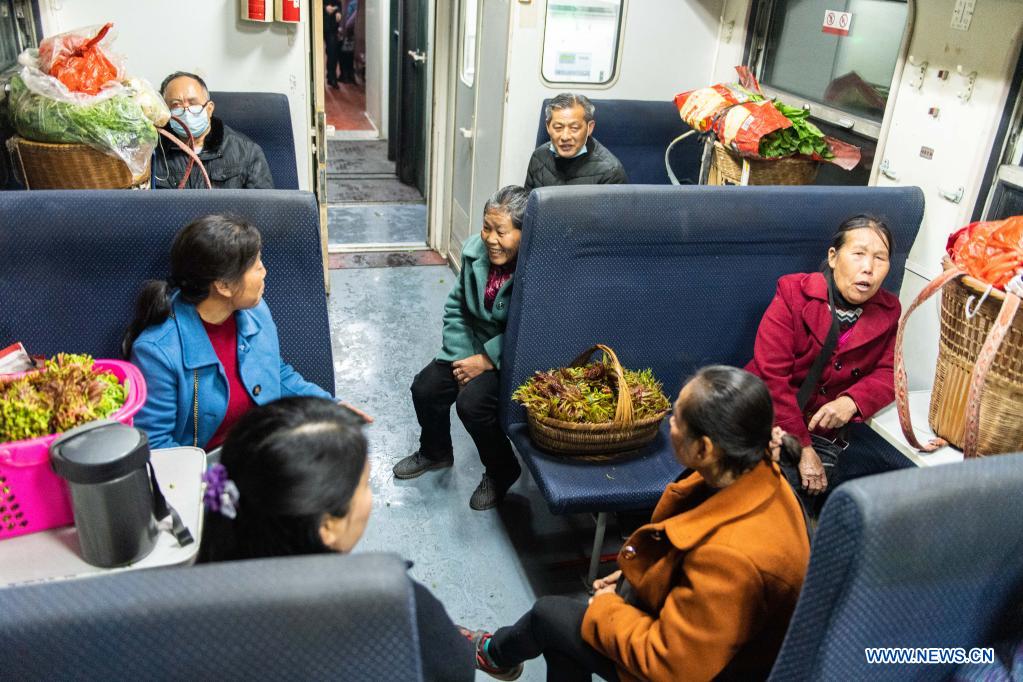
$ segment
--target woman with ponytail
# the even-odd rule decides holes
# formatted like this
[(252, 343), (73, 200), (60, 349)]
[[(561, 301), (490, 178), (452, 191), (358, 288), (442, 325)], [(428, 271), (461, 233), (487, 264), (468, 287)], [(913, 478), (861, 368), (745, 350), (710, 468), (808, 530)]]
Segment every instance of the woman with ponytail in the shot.
[(548, 680), (561, 682), (588, 681), (593, 673), (606, 680), (654, 680), (766, 679), (783, 640), (801, 588), (810, 555), (804, 516), (794, 493), (773, 461), (779, 451), (797, 457), (798, 441), (772, 428), (774, 417), (771, 396), (762, 380), (735, 367), (712, 366), (701, 369), (677, 396), (670, 424), (670, 439), (678, 461), (688, 469), (678, 481), (668, 486), (654, 511), (650, 523), (633, 532), (618, 555), (619, 570), (595, 582), (589, 604), (566, 597), (543, 597), (516, 624), (491, 632), (462, 630), (475, 646), (477, 668), (500, 680), (517, 679), (523, 661), (544, 655)]
[[(346, 554), (355, 548), (368, 524), (373, 504), (366, 439), (361, 429), (364, 420), (329, 400), (293, 396), (247, 411), (225, 442), (220, 461), (204, 476), (207, 486), (204, 498), (206, 512), (199, 562), (229, 561), (325, 553)], [(411, 579), (423, 678), (428, 682), (470, 682), (473, 678), (470, 645), (460, 635), (443, 606), (426, 587)], [(385, 648), (367, 655), (387, 655)]]
[(135, 424), (147, 432), (151, 447), (196, 446), (211, 450), (222, 443), (234, 422), (252, 406), (267, 403), (283, 396), (315, 396), (329, 398), (329, 392), (307, 381), (281, 358), (277, 330), (262, 296), (266, 271), (261, 260), (261, 235), (255, 227), (241, 218), (224, 215), (210, 215), (194, 221), (177, 233), (170, 252), (170, 277), (165, 281), (147, 281), (137, 300), (135, 314), (123, 341), (123, 354), (142, 371), (147, 383), (148, 399), (135, 418)]
[(864, 421), (894, 400), (894, 345), (901, 309), (897, 297), (881, 288), (890, 267), (890, 256), (894, 246), (890, 230), (880, 218), (859, 214), (839, 225), (821, 272), (784, 275), (778, 281), (776, 295), (763, 316), (755, 339), (754, 358), (745, 368), (764, 379), (774, 400), (777, 426), (801, 441), (801, 452), (791, 463), (782, 461), (782, 470), (814, 517), (822, 504), (824, 491), (838, 484), (837, 467), (839, 456), (846, 449), (845, 428), (850, 422)]

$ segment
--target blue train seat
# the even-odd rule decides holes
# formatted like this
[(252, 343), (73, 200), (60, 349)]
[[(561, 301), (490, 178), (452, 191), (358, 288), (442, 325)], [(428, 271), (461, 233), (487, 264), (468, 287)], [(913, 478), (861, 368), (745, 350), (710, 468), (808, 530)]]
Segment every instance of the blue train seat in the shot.
[(276, 93), (252, 92), (231, 92), (217, 91), (210, 93), (210, 97), (215, 103), (215, 115), (232, 128), (246, 135), (261, 147), (265, 155), (273, 177), (275, 189), (299, 189), (292, 121), (287, 95)]
[(524, 409), (511, 400), (511, 393), (535, 371), (564, 365), (597, 342), (611, 346), (628, 368), (651, 368), (673, 398), (686, 378), (702, 365), (717, 363), (742, 366), (751, 358), (756, 328), (775, 291), (776, 279), (785, 273), (817, 270), (836, 227), (848, 216), (865, 211), (887, 216), (896, 244), (886, 288), (899, 292), (905, 261), (922, 220), (923, 194), (918, 188), (635, 186), (542, 187), (531, 193), (526, 215), (502, 357), (500, 419), (515, 448), (528, 467), (552, 513), (598, 512), (598, 539), (607, 512), (652, 509), (667, 484), (681, 474), (667, 439), (667, 420), (646, 454), (626, 462), (608, 465), (580, 463), (539, 451), (529, 440)]
[(989, 647), (1000, 634), (997, 627), (1005, 616), (1019, 615), (1023, 581), (1023, 516), (1019, 492), (1023, 486), (1023, 453), (967, 461), (961, 464), (892, 472), (848, 482), (837, 488), (824, 506), (811, 554), (809, 568), (796, 609), (770, 678), (776, 681), (869, 679), (873, 680), (946, 679), (955, 671), (955, 664), (877, 665), (866, 662), (866, 647)]
[[(664, 163), (665, 150), (675, 137), (691, 130), (681, 119), (672, 100), (662, 101), (624, 100), (594, 100), (596, 125), (593, 136), (620, 160), (626, 171), (630, 184), (670, 184)], [(674, 147), (670, 159), (673, 170), (682, 184), (698, 184), (703, 148), (702, 139), (694, 135)], [(541, 106), (536, 146), (549, 142), (544, 112), (549, 99)]]
[(60, 352), (85, 352), (97, 357), (120, 357), (120, 339), (134, 311), (134, 301), (144, 280), (167, 277), (170, 245), (176, 232), (194, 219), (212, 213), (233, 213), (252, 221), (263, 234), (263, 259), (268, 271), (265, 296), (279, 330), (282, 356), (309, 380), (334, 393), (334, 374), (322, 266), (317, 201), (310, 192), (234, 190), (169, 192), (97, 190), (0, 191), (0, 328), (0, 344), (23, 340), (30, 353), (50, 355)]
[(386, 680), (417, 682), (423, 679), (415, 614), (414, 591), (403, 560), (392, 554), (319, 555), (212, 564), (195, 567), (120, 572), (91, 578), (0, 589), (0, 648), (4, 653), (4, 678), (23, 680), (205, 679)]

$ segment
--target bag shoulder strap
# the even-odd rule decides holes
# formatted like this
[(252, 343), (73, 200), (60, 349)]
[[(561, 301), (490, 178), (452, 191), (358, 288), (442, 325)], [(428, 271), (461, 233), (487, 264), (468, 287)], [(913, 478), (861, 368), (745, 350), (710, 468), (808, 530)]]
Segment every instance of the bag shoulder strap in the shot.
[(159, 521), (171, 515), (172, 521), (172, 532), (180, 546), (184, 547), (195, 541), (193, 537), (183, 522), (179, 514), (172, 506), (168, 504), (157, 481), (154, 469), (150, 461), (147, 465), (149, 472), (151, 487), (153, 495), (153, 509), (154, 517)]
[(831, 315), (831, 326), (820, 352), (815, 359), (806, 377), (802, 383), (797, 393), (797, 404), (800, 410), (804, 410), (819, 382), (825, 365), (830, 359), (834, 352), (838, 340), (840, 327), (835, 307), (832, 280), (829, 274), (824, 274), (827, 282), (829, 307)]

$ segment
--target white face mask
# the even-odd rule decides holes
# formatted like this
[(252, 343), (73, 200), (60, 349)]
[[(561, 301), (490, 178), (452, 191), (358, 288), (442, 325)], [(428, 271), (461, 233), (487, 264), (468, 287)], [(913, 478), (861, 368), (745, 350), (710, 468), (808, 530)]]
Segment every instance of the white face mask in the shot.
[[(184, 121), (193, 138), (197, 139), (206, 132), (210, 125), (210, 121), (204, 107), (199, 113), (194, 114), (186, 109), (179, 117)], [(170, 127), (175, 134), (183, 139), (188, 139), (188, 134), (178, 121), (172, 119), (170, 123)]]

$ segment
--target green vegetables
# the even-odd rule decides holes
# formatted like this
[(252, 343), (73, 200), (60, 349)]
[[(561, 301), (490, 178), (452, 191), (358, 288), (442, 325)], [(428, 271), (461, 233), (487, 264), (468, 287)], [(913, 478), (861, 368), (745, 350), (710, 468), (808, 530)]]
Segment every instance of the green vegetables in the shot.
[(126, 389), (113, 374), (106, 372), (97, 373), (93, 369), (93, 359), (87, 355), (60, 354), (47, 361), (44, 370), (0, 385), (0, 442), (23, 440), (65, 431), (83, 423), (110, 416), (125, 403)]
[[(564, 368), (535, 373), (530, 379), (516, 390), (512, 397), (535, 416), (552, 418), (573, 423), (604, 423), (612, 421), (615, 413), (617, 381), (609, 365), (602, 362), (594, 362), (581, 367)], [(651, 369), (639, 371), (625, 370), (624, 377), (632, 399), (634, 416), (637, 419), (662, 415), (669, 409), (670, 404), (663, 392), (661, 384), (654, 378)]]
[(764, 136), (760, 141), (759, 154), (765, 158), (774, 158), (798, 154), (809, 156), (816, 154), (824, 159), (830, 159), (834, 156), (829, 147), (821, 130), (807, 120), (809, 113), (805, 110), (787, 105), (777, 100), (773, 103), (777, 110), (792, 122), (792, 127), (777, 130)]
[(19, 135), (30, 140), (55, 143), (82, 143), (101, 150), (129, 154), (134, 150), (145, 148), (147, 157), (157, 142), (157, 130), (128, 90), (93, 104), (82, 105), (42, 96), (29, 89), (19, 74), (10, 79), (9, 120)]

